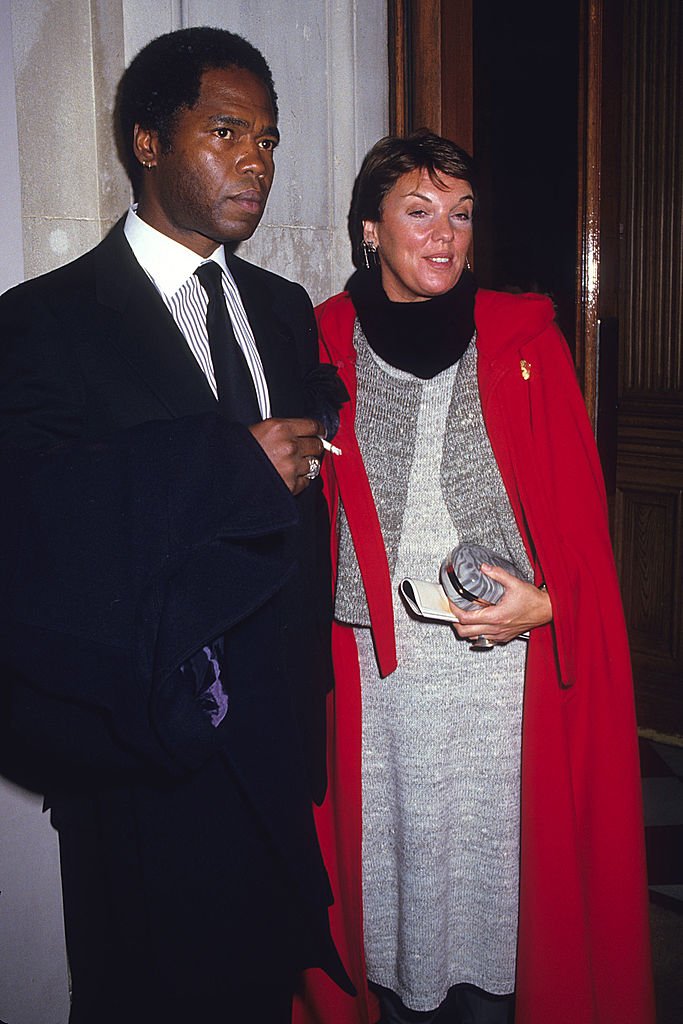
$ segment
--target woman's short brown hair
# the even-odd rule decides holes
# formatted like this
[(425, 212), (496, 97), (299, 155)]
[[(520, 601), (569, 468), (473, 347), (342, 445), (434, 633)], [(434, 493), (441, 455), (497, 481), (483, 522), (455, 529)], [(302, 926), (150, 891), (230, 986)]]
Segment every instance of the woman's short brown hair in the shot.
[(416, 170), (427, 170), (431, 178), (437, 183), (441, 173), (467, 182), (471, 186), (476, 200), (477, 196), (473, 162), (468, 153), (449, 140), (422, 128), (405, 137), (389, 136), (380, 139), (369, 151), (364, 159), (354, 185), (348, 220), (348, 225), (352, 246), (352, 257), (356, 267), (363, 266), (362, 244), (363, 240), (363, 221), (380, 221), (383, 201), (401, 176)]

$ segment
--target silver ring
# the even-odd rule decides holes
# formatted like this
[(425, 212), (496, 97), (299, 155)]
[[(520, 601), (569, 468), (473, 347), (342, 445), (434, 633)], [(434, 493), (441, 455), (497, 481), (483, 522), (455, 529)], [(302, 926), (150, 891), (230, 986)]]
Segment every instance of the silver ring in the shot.
[(308, 459), (309, 465), (309, 469), (305, 476), (308, 480), (313, 480), (320, 474), (321, 463), (319, 458), (309, 456)]

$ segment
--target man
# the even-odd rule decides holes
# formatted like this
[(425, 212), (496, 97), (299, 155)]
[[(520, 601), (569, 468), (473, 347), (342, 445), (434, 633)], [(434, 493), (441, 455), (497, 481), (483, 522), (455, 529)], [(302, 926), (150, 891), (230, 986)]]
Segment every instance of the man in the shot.
[(13, 289), (0, 299), (0, 442), (13, 499), (0, 526), (6, 545), (5, 635), (0, 642), (4, 678), (10, 679), (10, 720), (26, 756), (42, 763), (53, 823), (59, 831), (67, 943), (73, 986), (71, 1022), (289, 1021), (292, 990), (301, 967), (319, 964), (347, 985), (326, 926), (329, 888), (315, 840), (310, 801), (324, 792), (323, 707), (329, 683), (329, 570), (325, 554), (326, 523), (318, 476), (325, 409), (311, 392), (317, 363), (315, 322), (304, 290), (235, 257), (228, 248), (251, 235), (259, 223), (272, 182), (278, 134), (276, 94), (263, 56), (238, 35), (201, 27), (163, 35), (142, 49), (122, 78), (117, 105), (121, 141), (139, 202), (98, 247), (70, 265)]

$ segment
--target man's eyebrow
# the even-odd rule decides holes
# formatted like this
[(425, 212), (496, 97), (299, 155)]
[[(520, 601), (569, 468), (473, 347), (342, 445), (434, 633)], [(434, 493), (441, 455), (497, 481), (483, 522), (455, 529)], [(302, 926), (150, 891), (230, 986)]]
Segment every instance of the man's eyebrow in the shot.
[(215, 114), (210, 117), (209, 121), (214, 124), (222, 126), (230, 126), (247, 128), (249, 126), (247, 121), (241, 118), (231, 115), (227, 115)]
[[(210, 123), (216, 126), (245, 128), (249, 128), (249, 122), (244, 119), (233, 115), (221, 114), (214, 114), (209, 119)], [(276, 125), (266, 125), (259, 133), (260, 136), (273, 136), (279, 143), (280, 139), (280, 134)]]

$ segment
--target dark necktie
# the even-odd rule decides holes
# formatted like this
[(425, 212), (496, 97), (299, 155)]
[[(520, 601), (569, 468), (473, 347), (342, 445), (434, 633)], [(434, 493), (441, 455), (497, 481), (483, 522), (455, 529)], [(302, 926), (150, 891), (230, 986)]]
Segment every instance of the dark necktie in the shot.
[(222, 280), (222, 269), (214, 260), (200, 265), (195, 272), (208, 296), (206, 321), (210, 351), (220, 406), (223, 413), (232, 420), (248, 425), (258, 422), (261, 418), (252, 375), (243, 352), (236, 339), (224, 296)]

